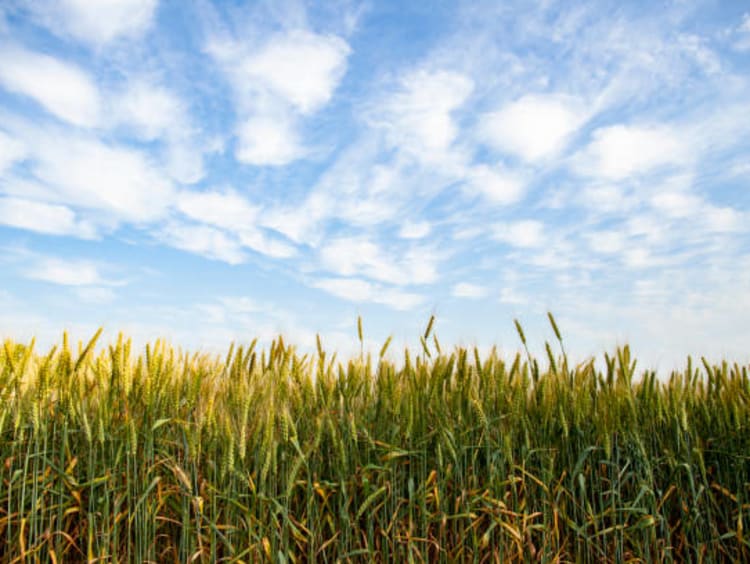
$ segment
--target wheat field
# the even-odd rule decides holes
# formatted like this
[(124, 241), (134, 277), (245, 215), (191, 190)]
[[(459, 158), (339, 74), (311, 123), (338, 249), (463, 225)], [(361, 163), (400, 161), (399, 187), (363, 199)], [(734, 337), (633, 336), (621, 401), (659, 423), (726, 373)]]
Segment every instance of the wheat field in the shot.
[[(179, 351), (158, 341), (137, 352), (124, 336), (108, 346), (96, 345), (101, 331), (87, 344), (71, 345), (65, 335), (61, 345), (45, 353), (7, 339), (0, 353), (0, 562), (696, 562), (750, 560), (750, 383), (747, 365), (688, 360), (686, 368), (660, 380), (652, 370), (639, 372), (627, 346), (605, 357), (602, 371), (592, 361), (570, 367), (557, 326), (549, 315), (558, 343), (546, 344), (547, 358), (536, 359), (527, 350), (506, 356), (495, 350), (483, 356), (475, 349), (442, 350), (428, 325), (419, 351), (387, 351), (339, 360), (322, 349), (305, 356), (279, 338), (266, 349), (235, 345), (222, 357)], [(524, 348), (527, 340), (516, 324)]]

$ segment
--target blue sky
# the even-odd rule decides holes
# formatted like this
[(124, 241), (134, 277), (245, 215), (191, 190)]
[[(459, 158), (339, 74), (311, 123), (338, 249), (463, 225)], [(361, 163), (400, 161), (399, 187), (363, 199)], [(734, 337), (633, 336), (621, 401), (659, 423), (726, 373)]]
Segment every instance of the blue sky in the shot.
[(629, 341), (644, 365), (666, 370), (681, 364), (688, 353), (747, 362), (750, 308), (750, 6), (742, 2), (354, 2), (118, 0), (9, 0), (0, 7), (0, 333), (52, 344), (66, 327), (83, 340), (102, 324), (111, 336), (121, 329), (141, 343), (161, 335), (184, 347), (219, 350), (232, 340), (269, 339), (280, 332), (305, 349), (319, 332), (328, 348), (353, 351), (358, 314), (372, 346), (392, 334), (397, 345), (412, 344), (433, 312), (442, 343), (519, 348), (511, 320), (518, 316), (538, 349), (551, 335), (544, 313), (554, 311), (573, 356), (582, 359)]

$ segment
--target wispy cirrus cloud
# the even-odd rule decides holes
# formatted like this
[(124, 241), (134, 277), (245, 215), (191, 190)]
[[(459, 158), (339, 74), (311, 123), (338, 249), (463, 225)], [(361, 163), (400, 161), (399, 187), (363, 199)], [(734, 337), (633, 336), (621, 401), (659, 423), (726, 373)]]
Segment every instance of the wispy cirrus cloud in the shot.
[(168, 174), (177, 182), (192, 184), (202, 180), (205, 175), (205, 153), (216, 152), (210, 141), (199, 139), (201, 131), (195, 124), (186, 101), (173, 90), (158, 81), (136, 75), (127, 79), (122, 87), (111, 95), (107, 120), (103, 125), (108, 128), (123, 130), (142, 143), (161, 143), (160, 157)]
[[(195, 221), (221, 229), (237, 238), (240, 245), (262, 254), (277, 258), (288, 258), (296, 254), (295, 247), (278, 238), (264, 233), (263, 229), (259, 224), (258, 217), (261, 211), (259, 206), (253, 205), (245, 198), (232, 189), (222, 191), (185, 192), (180, 195), (177, 202), (177, 208), (181, 213)], [(234, 253), (229, 253), (225, 255), (231, 262), (237, 260), (238, 255)]]
[(300, 121), (304, 116), (312, 114), (328, 103), (345, 72), (350, 49), (345, 40), (334, 35), (320, 34), (304, 29), (293, 29), (271, 34), (263, 40), (244, 40), (228, 34), (211, 37), (205, 49), (222, 68), (232, 88), (238, 116), (236, 157), (241, 162), (252, 165), (283, 166), (303, 157), (308, 151), (300, 137)]
[(173, 90), (165, 86), (159, 79), (128, 71), (117, 84), (96, 76), (77, 63), (24, 47), (17, 43), (0, 42), (0, 86), (22, 98), (31, 99), (62, 122), (76, 127), (103, 132), (117, 131), (126, 133), (134, 140), (145, 143), (160, 142), (163, 146), (160, 157), (164, 159), (166, 169), (177, 181), (191, 183), (200, 180), (204, 176), (203, 154), (210, 151), (208, 144), (198, 139), (199, 128), (195, 126), (188, 104)]
[(537, 220), (527, 219), (507, 222), (496, 226), (494, 230), (494, 238), (507, 244), (514, 247), (525, 248), (538, 247), (545, 243), (544, 234), (544, 224)]
[(734, 49), (742, 52), (750, 50), (750, 13), (744, 13), (740, 22), (734, 31), (735, 39), (733, 45)]
[(425, 221), (411, 222), (413, 221), (408, 221), (402, 225), (398, 233), (399, 237), (406, 239), (421, 239), (429, 235), (432, 228), (429, 222)]
[(94, 47), (101, 47), (121, 38), (135, 39), (144, 34), (153, 23), (159, 0), (104, 0), (93, 2), (85, 0), (33, 0), (23, 6), (30, 11), (34, 18), (53, 33), (64, 36), (69, 36), (79, 41)]
[(89, 74), (76, 65), (45, 54), (37, 53), (14, 44), (0, 43), (0, 83), (7, 91), (30, 97), (47, 111), (58, 118), (73, 125), (83, 127), (92, 127), (98, 124), (102, 118), (103, 103), (97, 86)]
[(347, 238), (330, 239), (321, 249), (320, 256), (322, 266), (330, 271), (342, 276), (365, 276), (371, 279), (397, 285), (428, 284), (437, 280), (437, 254), (426, 248), (411, 247), (397, 254), (384, 252), (380, 247), (371, 241), (363, 238)]
[(233, 265), (242, 264), (246, 259), (246, 255), (238, 239), (226, 232), (216, 228), (205, 225), (198, 225), (186, 222), (170, 221), (155, 233), (156, 239), (172, 247), (200, 255), (213, 260), (218, 260)]
[(379, 105), (373, 108), (368, 114), (370, 125), (377, 129), (382, 128), (390, 144), (405, 152), (419, 161), (443, 167), (451, 166), (455, 153), (450, 151), (459, 133), (459, 128), (452, 114), (466, 103), (474, 88), (473, 82), (469, 77), (453, 71), (418, 69), (402, 76), (395, 91), (381, 100)]
[(139, 151), (121, 146), (112, 146), (93, 138), (62, 135), (51, 132), (43, 137), (35, 136), (35, 145), (31, 167), (34, 176), (46, 186), (51, 201), (70, 204), (85, 209), (102, 211), (116, 219), (123, 219), (133, 223), (148, 222), (163, 216), (173, 197), (173, 185), (151, 158)]
[(121, 283), (106, 279), (101, 272), (101, 267), (92, 261), (84, 260), (65, 260), (49, 256), (32, 256), (30, 264), (22, 271), (25, 278), (63, 286), (89, 286), (93, 287), (118, 285)]
[(410, 310), (421, 304), (425, 301), (424, 297), (416, 293), (408, 292), (395, 288), (388, 287), (357, 278), (322, 278), (312, 283), (313, 287), (323, 290), (337, 297), (353, 302), (368, 302), (381, 304), (393, 309), (405, 311)]
[(0, 196), (0, 224), (11, 227), (28, 230), (44, 234), (55, 235), (69, 235), (84, 238), (93, 238), (96, 234), (95, 226), (77, 217), (74, 211), (64, 205), (49, 204), (21, 198), (7, 197)]
[(6, 133), (0, 130), (0, 174), (4, 174), (6, 170), (10, 168), (15, 163), (23, 159), (27, 154), (27, 150), (23, 142), (10, 136)]
[(492, 166), (484, 164), (480, 164), (470, 168), (467, 172), (465, 188), (470, 194), (480, 194), (488, 201), (495, 204), (508, 205), (518, 203), (523, 197), (527, 188), (528, 178), (521, 172), (511, 170), (501, 164)]
[(252, 204), (235, 191), (230, 189), (222, 191), (188, 192), (182, 194), (178, 200), (177, 207), (182, 213), (194, 220), (234, 231), (241, 231), (256, 224), (259, 207)]

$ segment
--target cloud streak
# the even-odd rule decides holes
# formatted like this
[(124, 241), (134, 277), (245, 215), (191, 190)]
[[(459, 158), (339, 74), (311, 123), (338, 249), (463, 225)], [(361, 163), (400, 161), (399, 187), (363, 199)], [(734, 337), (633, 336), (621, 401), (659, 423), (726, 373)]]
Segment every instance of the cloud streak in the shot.
[(296, 29), (272, 34), (260, 43), (245, 40), (226, 35), (212, 38), (205, 49), (221, 67), (233, 90), (238, 116), (236, 157), (242, 163), (261, 166), (283, 166), (305, 156), (309, 151), (301, 140), (299, 131), (302, 117), (315, 113), (329, 102), (346, 69), (346, 62), (350, 52), (349, 46), (342, 38), (332, 35), (317, 34), (305, 29)]
[(33, 52), (18, 46), (0, 43), (0, 83), (7, 91), (30, 97), (52, 115), (75, 126), (92, 127), (100, 123), (103, 104), (97, 86), (88, 74), (77, 66), (48, 55)]
[(98, 48), (102, 47), (118, 39), (125, 38), (135, 39), (144, 34), (153, 22), (159, 0), (103, 0), (99, 2), (89, 2), (85, 0), (36, 0), (28, 4), (34, 17), (52, 32), (64, 36), (69, 36), (85, 44)]

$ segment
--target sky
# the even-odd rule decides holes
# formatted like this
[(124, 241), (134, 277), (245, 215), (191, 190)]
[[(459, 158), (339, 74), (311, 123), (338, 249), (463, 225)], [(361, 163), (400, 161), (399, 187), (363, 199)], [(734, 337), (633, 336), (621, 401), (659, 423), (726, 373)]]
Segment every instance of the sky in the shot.
[(442, 345), (495, 346), (510, 356), (521, 346), (512, 321), (519, 318), (534, 350), (553, 338), (545, 313), (554, 313), (570, 355), (581, 361), (629, 342), (642, 367), (665, 371), (683, 365), (687, 355), (750, 362), (750, 4), (743, 1), (588, 2), (562, 1), (358, 1), (6, 0), (0, 4), (0, 337), (35, 338), (42, 347), (58, 342), (64, 328), (83, 341), (102, 325), (109, 340), (121, 330), (140, 343), (159, 337), (191, 350), (220, 351), (231, 341), (269, 340), (279, 333), (306, 350), (320, 333), (325, 347), (345, 354), (357, 349), (357, 317), (362, 316), (367, 345), (376, 349), (391, 334), (395, 350), (415, 343), (433, 313)]

